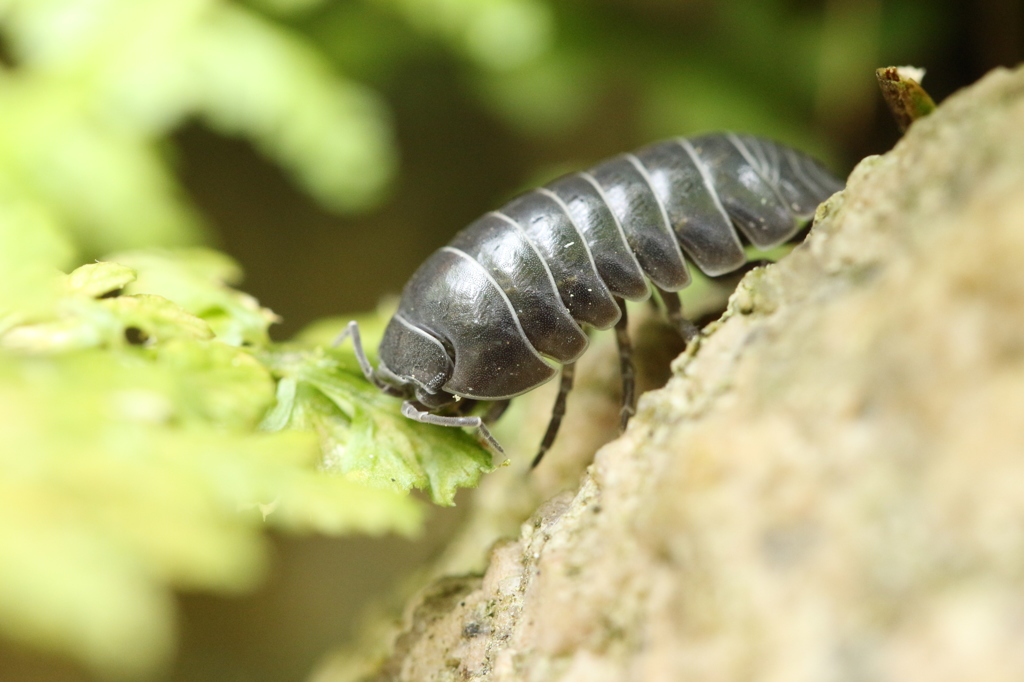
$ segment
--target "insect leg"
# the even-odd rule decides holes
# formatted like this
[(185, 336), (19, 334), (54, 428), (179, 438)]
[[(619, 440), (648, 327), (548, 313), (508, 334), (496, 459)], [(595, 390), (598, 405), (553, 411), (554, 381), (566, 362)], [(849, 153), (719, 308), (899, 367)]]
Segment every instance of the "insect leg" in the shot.
[(664, 303), (668, 320), (677, 330), (682, 337), (684, 341), (688, 343), (691, 339), (699, 335), (700, 331), (695, 325), (685, 318), (683, 314), (681, 301), (677, 292), (671, 292), (658, 288), (659, 295)]
[(492, 403), (482, 418), (485, 425), (490, 425), (497, 421), (504, 413), (507, 409), (510, 403), (510, 400), (500, 400)]
[(416, 403), (412, 401), (404, 401), (401, 410), (403, 416), (418, 422), (449, 427), (467, 427), (477, 429), (480, 436), (492, 449), (500, 455), (504, 455), (504, 451), (496, 440), (491, 434), (479, 416), (455, 416), (437, 415), (418, 408)]
[(388, 395), (401, 396), (401, 392), (384, 382), (376, 375), (372, 366), (367, 357), (361, 341), (361, 337), (357, 321), (349, 321), (346, 327), (332, 343), (332, 347), (339, 347), (348, 336), (352, 336), (353, 347), (356, 357), (364, 376), (380, 390)]
[(552, 410), (552, 416), (537, 453), (531, 465), (531, 469), (536, 467), (555, 440), (565, 411), (567, 396), (572, 389), (575, 369), (575, 363), (569, 363), (562, 366), (559, 392)]
[(620, 429), (624, 431), (629, 420), (636, 412), (635, 399), (635, 370), (632, 360), (632, 347), (628, 332), (628, 321), (625, 301), (620, 298), (616, 298), (621, 314), (619, 321), (615, 324), (615, 333), (619, 352), (620, 366), (623, 387), (622, 400)]

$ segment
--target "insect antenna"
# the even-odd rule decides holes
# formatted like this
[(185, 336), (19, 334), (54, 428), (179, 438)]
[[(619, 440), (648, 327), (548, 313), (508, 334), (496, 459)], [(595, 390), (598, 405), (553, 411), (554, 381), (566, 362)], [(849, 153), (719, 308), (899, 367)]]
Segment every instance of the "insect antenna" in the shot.
[(338, 347), (351, 335), (354, 350), (356, 357), (364, 376), (380, 390), (389, 395), (399, 397), (404, 394), (394, 387), (387, 384), (378, 377), (367, 357), (362, 343), (358, 323), (353, 319), (332, 343), (332, 347)]

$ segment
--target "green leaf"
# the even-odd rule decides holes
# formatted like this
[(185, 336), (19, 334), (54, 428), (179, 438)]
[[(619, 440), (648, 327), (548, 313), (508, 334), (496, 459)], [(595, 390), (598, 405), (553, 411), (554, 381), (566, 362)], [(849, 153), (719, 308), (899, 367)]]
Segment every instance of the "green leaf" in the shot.
[(112, 299), (100, 301), (100, 305), (108, 306), (126, 328), (139, 328), (149, 337), (164, 339), (178, 338), (182, 336), (199, 339), (212, 339), (214, 334), (203, 320), (190, 313), (180, 306), (160, 296), (150, 294), (123, 295)]
[(99, 262), (84, 265), (78, 268), (68, 275), (66, 281), (66, 286), (69, 292), (89, 298), (97, 298), (117, 292), (136, 279), (136, 272), (128, 267), (117, 263)]
[(242, 349), (215, 342), (211, 343), (180, 337), (151, 349), (149, 354), (157, 365), (178, 378), (175, 387), (175, 402), (179, 407), (180, 418), (183, 422), (214, 423), (224, 427), (249, 430), (255, 427), (274, 400), (273, 383), (268, 371), (252, 356)]
[(226, 286), (240, 279), (240, 269), (229, 257), (209, 249), (194, 248), (175, 250), (154, 250), (127, 252), (109, 256), (111, 260), (133, 268), (138, 278), (123, 289), (126, 294), (157, 294), (176, 303), (208, 324), (219, 340), (232, 345), (250, 344), (260, 346), (268, 342), (267, 327), (278, 319), (270, 310), (260, 307), (255, 298)]
[(0, 356), (0, 514), (0, 627), (8, 637), (74, 655), (100, 672), (123, 675), (150, 671), (166, 659), (173, 642), (171, 587), (231, 592), (252, 588), (264, 574), (267, 556), (261, 534), (266, 523), (295, 532), (415, 532), (421, 512), (407, 497), (370, 489), (319, 470), (315, 438), (298, 432), (253, 433), (248, 430), (273, 398), (273, 383), (266, 371), (243, 351), (220, 343), (180, 339), (159, 349), (89, 350), (48, 357)]
[[(50, 294), (47, 306), (12, 297), (0, 335), (0, 546), (0, 634), (25, 644), (73, 656), (97, 673), (110, 676), (150, 675), (166, 663), (173, 649), (174, 589), (201, 589), (229, 593), (250, 589), (265, 575), (267, 559), (263, 532), (268, 525), (299, 533), (416, 533), (423, 510), (409, 496), (368, 486), (324, 469), (316, 435), (292, 430), (269, 434), (256, 428), (275, 400), (275, 378), (248, 350), (216, 339), (207, 318), (229, 339), (264, 339), (271, 313), (224, 283), (240, 276), (232, 260), (206, 250), (125, 254), (133, 267), (111, 262), (92, 264), (62, 276), (36, 241), (9, 241), (40, 267), (32, 281)], [(155, 293), (108, 294), (150, 287), (180, 298), (202, 317)]]
[(344, 474), (347, 479), (381, 489), (405, 491), (415, 488), (425, 490), (436, 504), (452, 505), (457, 488), (477, 486), (481, 475), (493, 470), (490, 454), (463, 430), (421, 424), (403, 417), (400, 412), (401, 400), (384, 395), (363, 377), (351, 351), (318, 348), (313, 350), (279, 349), (261, 356), (261, 360), (279, 377), (278, 404), (263, 423), (267, 429), (287, 427), (316, 432), (320, 438), (324, 469)]
[(71, 297), (61, 300), (56, 308), (56, 318), (36, 323), (15, 325), (0, 337), (0, 347), (38, 353), (64, 352), (95, 347), (117, 347), (132, 343), (134, 338), (140, 342), (172, 339), (182, 337), (196, 339), (211, 339), (214, 335), (207, 323), (164, 297), (148, 294), (139, 294), (98, 300)]

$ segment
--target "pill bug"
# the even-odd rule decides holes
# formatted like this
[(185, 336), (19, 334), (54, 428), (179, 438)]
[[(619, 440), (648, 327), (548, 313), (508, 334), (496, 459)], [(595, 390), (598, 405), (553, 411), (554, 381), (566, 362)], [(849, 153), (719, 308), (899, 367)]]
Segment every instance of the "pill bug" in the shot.
[[(823, 200), (844, 186), (810, 156), (770, 140), (745, 134), (715, 133), (688, 139), (670, 139), (609, 159), (586, 171), (570, 174), (519, 196), (470, 224), (420, 266), (410, 279), (380, 344), (378, 368), (374, 369), (365, 356), (355, 321), (349, 324), (336, 343), (351, 335), (363, 373), (382, 391), (405, 398), (402, 414), (417, 421), (449, 427), (472, 427), (497, 452), (503, 451), (486, 427), (503, 412), (510, 399), (542, 385), (561, 371), (561, 386), (534, 467), (555, 439), (572, 383), (575, 363), (589, 345), (585, 328), (615, 329), (623, 383), (622, 427), (636, 410), (625, 301), (647, 300), (656, 289), (669, 318), (687, 340), (698, 332), (683, 316), (677, 293), (691, 282), (684, 255), (709, 277), (736, 271), (746, 263), (741, 236), (760, 250), (774, 247), (794, 236)], [(468, 414), (481, 400), (493, 403), (483, 417)]]

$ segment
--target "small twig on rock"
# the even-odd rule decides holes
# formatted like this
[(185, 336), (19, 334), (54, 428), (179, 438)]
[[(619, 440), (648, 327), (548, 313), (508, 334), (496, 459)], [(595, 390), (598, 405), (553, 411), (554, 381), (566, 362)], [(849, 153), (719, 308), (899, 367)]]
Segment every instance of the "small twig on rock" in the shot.
[(931, 113), (936, 107), (935, 103), (923, 88), (920, 83), (925, 73), (924, 69), (908, 66), (880, 68), (876, 70), (876, 76), (884, 98), (900, 128), (901, 132), (905, 132), (914, 121)]

